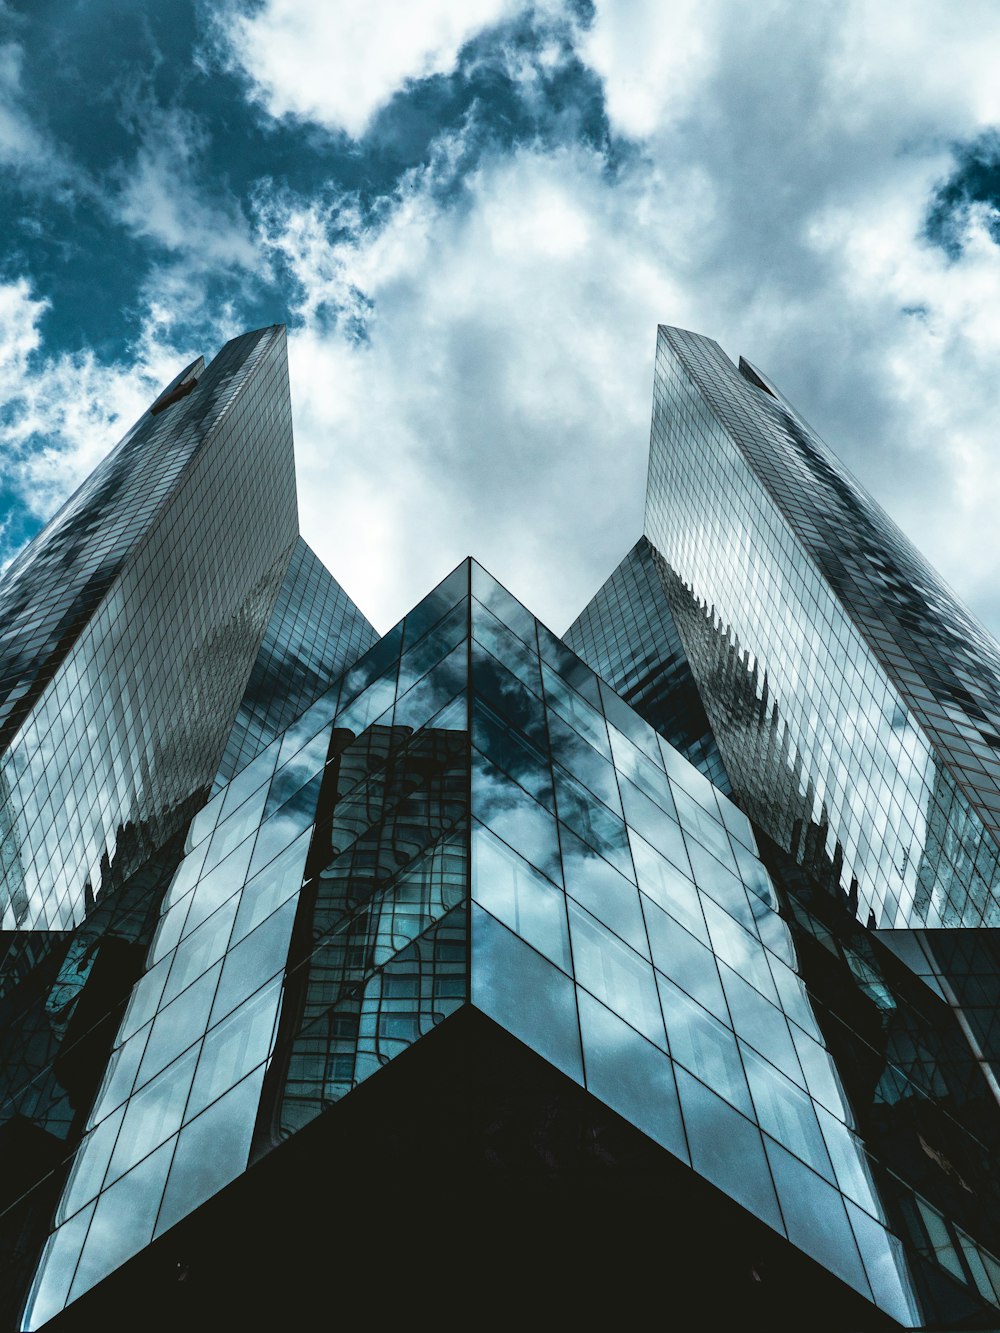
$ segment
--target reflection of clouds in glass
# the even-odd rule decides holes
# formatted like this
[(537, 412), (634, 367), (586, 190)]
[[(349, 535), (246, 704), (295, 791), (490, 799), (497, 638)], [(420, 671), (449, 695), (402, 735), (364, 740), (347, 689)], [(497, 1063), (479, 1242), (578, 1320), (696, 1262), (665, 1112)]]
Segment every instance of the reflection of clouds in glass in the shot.
[(269, 1054), (279, 999), (280, 981), (272, 980), (208, 1033), (203, 1044), (185, 1116), (189, 1120), (264, 1061)]
[(577, 981), (656, 1045), (665, 1047), (663, 1024), (653, 969), (650, 963), (630, 949), (598, 921), (570, 900), (568, 904), (574, 965)]
[(606, 861), (563, 826), (560, 831), (564, 874), (567, 892), (638, 952), (648, 957), (649, 951), (644, 921), (635, 885), (621, 875)]
[(454, 651), (396, 701), (393, 716), (394, 725), (411, 728), (415, 731), (423, 726), (449, 701), (465, 687), (468, 675), (466, 646), (461, 644)]
[(125, 1112), (125, 1105), (120, 1105), (117, 1110), (103, 1119), (96, 1129), (85, 1138), (75, 1156), (71, 1173), (56, 1214), (56, 1222), (59, 1226), (75, 1214), (85, 1203), (96, 1198), (100, 1190)]
[(687, 839), (693, 838), (712, 853), (722, 864), (735, 872), (737, 867), (730, 841), (724, 827), (715, 816), (710, 814), (683, 790), (677, 788), (674, 793), (677, 814)]
[(597, 1097), (684, 1161), (688, 1160), (684, 1131), (671, 1065), (659, 1049), (647, 1042), (632, 1028), (584, 991), (578, 991), (578, 998), (587, 1087)]
[(211, 1023), (216, 1022), (254, 993), (263, 982), (283, 971), (288, 954), (288, 945), (295, 913), (296, 902), (290, 900), (227, 953), (212, 1008)]
[(870, 1295), (870, 1288), (847, 1216), (844, 1200), (836, 1190), (775, 1142), (765, 1141), (790, 1239), (808, 1253), (813, 1254), (827, 1268), (864, 1295)]
[(49, 1238), (39, 1263), (37, 1273), (27, 1305), (23, 1328), (28, 1331), (37, 1329), (55, 1315), (64, 1306), (80, 1253), (96, 1204), (91, 1204), (69, 1222), (61, 1227)]
[(580, 1084), (583, 1079), (575, 990), (571, 980), (479, 907), (473, 904), (471, 911), (472, 939), (472, 1003), (494, 1020)]
[(800, 976), (790, 967), (772, 955), (768, 960), (772, 974), (780, 1000), (781, 1007), (786, 1016), (817, 1041), (822, 1041), (822, 1035), (809, 994)]
[[(778, 997), (763, 948), (758, 940), (740, 925), (708, 896), (703, 896), (702, 903), (710, 934), (712, 947), (717, 956), (729, 965), (736, 973), (777, 1005)], [(746, 900), (743, 894), (743, 904), (746, 909)]]
[(798, 1084), (804, 1086), (804, 1081), (786, 1019), (779, 1008), (769, 1002), (722, 962), (719, 967), (731, 1014), (731, 1024), (738, 1035), (743, 1038), (770, 1063)]
[[(258, 808), (251, 823), (244, 823), (239, 811), (228, 824), (221, 825), (213, 836), (200, 878), (192, 896), (192, 905), (184, 930), (188, 933), (203, 920), (243, 884), (254, 845), (254, 838), (262, 811)], [(251, 804), (257, 804), (255, 797)]]
[(428, 725), (437, 731), (447, 730), (467, 732), (468, 728), (468, 702), (464, 690), (429, 721)]
[(261, 801), (266, 798), (270, 778), (273, 772), (278, 752), (278, 744), (274, 741), (232, 778), (224, 790), (224, 798), (219, 819), (220, 824), (226, 822), (236, 811), (245, 806), (251, 796), (260, 796)]
[(565, 971), (571, 970), (565, 900), (560, 891), (503, 843), (478, 824), (473, 825), (473, 868), (472, 893), (474, 898), (503, 923)]
[(554, 773), (557, 807), (561, 822), (567, 825), (627, 877), (633, 879), (635, 874), (629, 846), (626, 826), (622, 819), (597, 800), (583, 787), (562, 770), (555, 767)]
[(731, 1031), (667, 980), (661, 977), (660, 987), (671, 1055), (709, 1087), (749, 1117), (753, 1114), (749, 1093), (735, 1038)]
[(338, 691), (335, 687), (319, 698), (296, 722), (291, 725), (275, 743), (278, 747), (277, 767), (279, 772), (311, 742), (321, 736), (327, 739), (330, 725), (336, 710)]
[(472, 590), (475, 598), (503, 623), (525, 644), (534, 649), (536, 641), (536, 623), (534, 617), (481, 566), (472, 560)]
[(901, 1243), (898, 1238), (853, 1204), (849, 1197), (846, 1201), (847, 1213), (860, 1248), (863, 1261), (877, 1304), (905, 1327), (913, 1327), (922, 1322), (917, 1300), (910, 1281), (906, 1257)]
[[(401, 621), (384, 636), (343, 675), (339, 696), (339, 706), (343, 711), (385, 672), (394, 673), (402, 639), (403, 625)], [(290, 735), (299, 724), (294, 724), (285, 735)], [(308, 718), (312, 710), (303, 717)]]
[(598, 710), (581, 697), (560, 675), (543, 665), (543, 676), (547, 705), (562, 717), (569, 726), (577, 731), (606, 758), (610, 759), (612, 754), (609, 741), (606, 720)]
[(544, 711), (540, 698), (527, 689), (511, 672), (474, 641), (473, 646), (472, 675), (474, 693), (484, 699), (521, 732), (536, 744), (544, 747), (546, 743)]
[(550, 746), (553, 759), (570, 773), (619, 817), (622, 813), (621, 799), (615, 771), (610, 762), (606, 760), (571, 727), (562, 722), (557, 715), (550, 713), (548, 720)]
[(845, 1094), (834, 1062), (825, 1046), (807, 1036), (794, 1025), (791, 1030), (796, 1049), (810, 1095), (821, 1105), (843, 1120), (850, 1127), (854, 1127), (854, 1118), (850, 1103)]
[(473, 638), (494, 657), (502, 662), (537, 696), (541, 697), (541, 680), (537, 656), (521, 639), (504, 625), (489, 611), (473, 599)]
[(193, 850), (200, 847), (205, 850), (203, 844), (216, 825), (226, 796), (226, 790), (222, 789), (195, 815), (189, 826), (185, 843), (185, 851), (190, 856)]
[(315, 816), (315, 802), (318, 790), (311, 785), (303, 790), (303, 800), (294, 799), (262, 824), (257, 836), (246, 878), (251, 879), (267, 866), (305, 830), (309, 828)]
[(173, 950), (161, 959), (141, 977), (134, 987), (118, 1036), (119, 1041), (123, 1041), (137, 1031), (153, 1017), (160, 1003), (161, 996), (169, 974), (173, 959)]
[(276, 772), (270, 786), (264, 811), (265, 820), (304, 788), (308, 783), (324, 766), (329, 746), (329, 732), (325, 729), (313, 738)]
[(148, 1039), (136, 1082), (138, 1088), (171, 1062), (204, 1032), (222, 964), (217, 961), (214, 966), (172, 1002), (158, 1012)]
[(310, 827), (299, 835), (298, 839), (246, 885), (241, 895), (230, 943), (235, 944), (265, 919), (279, 906), (299, 891), (302, 881), (304, 863), (312, 831)]
[(546, 755), (512, 728), (481, 700), (477, 699), (474, 704), (473, 723), (473, 742), (488, 758), (536, 799), (551, 808), (553, 804), (551, 769)]
[(161, 1009), (168, 1004), (204, 972), (212, 963), (222, 957), (226, 950), (237, 908), (237, 894), (229, 893), (227, 901), (208, 918), (182, 939), (174, 954), (173, 961), (160, 1004)]
[(675, 819), (630, 782), (622, 777), (619, 782), (626, 820), (630, 830), (638, 833), (647, 842), (675, 865), (687, 871), (689, 858), (680, 826)]
[(197, 1050), (192, 1048), (148, 1083), (130, 1099), (108, 1169), (106, 1183), (111, 1183), (145, 1157), (150, 1151), (175, 1133), (180, 1125), (194, 1072)]
[(221, 1099), (186, 1125), (179, 1136), (156, 1225), (156, 1234), (161, 1234), (228, 1183), (246, 1168), (264, 1071), (261, 1064), (250, 1076), (227, 1092)]
[(388, 677), (381, 677), (375, 681), (337, 715), (336, 727), (360, 734), (376, 719), (393, 706), (396, 692), (395, 675)]
[(741, 1045), (741, 1051), (758, 1122), (771, 1135), (831, 1183), (834, 1179), (833, 1171), (811, 1099), (769, 1062)]
[(692, 880), (673, 863), (661, 855), (630, 827), (628, 832), (631, 851), (640, 889), (662, 908), (678, 919), (688, 929), (707, 944), (708, 936), (699, 896)]
[(561, 884), (559, 847), (554, 818), (514, 783), (506, 779), (473, 750), (473, 810), (505, 842), (550, 878)]
[(760, 1133), (756, 1126), (684, 1070), (678, 1067), (675, 1071), (693, 1165), (697, 1171), (780, 1233), (784, 1232), (770, 1171), (765, 1157)]
[(718, 1018), (728, 1022), (728, 1012), (715, 958), (711, 952), (671, 916), (650, 900), (644, 897), (642, 904), (655, 966)]
[(164, 896), (161, 907), (161, 915), (164, 915), (175, 905), (181, 901), (195, 884), (200, 876), (208, 850), (208, 843), (206, 839), (200, 845), (187, 853), (177, 869)]
[(786, 922), (781, 918), (776, 910), (768, 910), (756, 895), (750, 895), (749, 900), (754, 929), (770, 952), (769, 960), (773, 971), (776, 960), (780, 960), (793, 970), (798, 968), (798, 959), (792, 934)]
[(842, 1121), (820, 1105), (816, 1104), (816, 1113), (833, 1166), (837, 1184), (843, 1193), (884, 1224), (888, 1225), (888, 1218), (877, 1191), (863, 1143)]
[(464, 600), (441, 620), (438, 625), (411, 648), (407, 648), (400, 661), (396, 695), (401, 697), (418, 681), (440, 662), (460, 643), (467, 637), (468, 605)]
[(69, 1296), (71, 1301), (94, 1285), (148, 1243), (151, 1238), (174, 1145), (168, 1141), (102, 1194), (96, 1206)]

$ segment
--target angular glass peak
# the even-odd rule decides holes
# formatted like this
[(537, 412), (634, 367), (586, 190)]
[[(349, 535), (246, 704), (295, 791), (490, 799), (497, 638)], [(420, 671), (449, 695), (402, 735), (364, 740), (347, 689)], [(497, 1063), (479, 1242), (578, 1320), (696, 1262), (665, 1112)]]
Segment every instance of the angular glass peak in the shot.
[[(248, 1163), (328, 1109), (463, 1006), (471, 1004), (744, 1208), (904, 1324), (920, 1319), (907, 1259), (899, 1240), (902, 1194), (913, 1217), (934, 1216), (989, 1266), (992, 1253), (901, 1182), (888, 1200), (854, 1088), (832, 1057), (831, 1018), (816, 1005), (789, 905), (763, 865), (745, 817), (481, 567), (467, 560), (359, 660), (292, 726), (217, 794), (193, 826), (188, 852), (164, 898), (161, 924), (129, 1006), (41, 1267), (27, 1327), (32, 1328), (240, 1173)], [(862, 971), (870, 995), (882, 955), (874, 944)], [(128, 1214), (103, 1203), (113, 1190), (130, 1201)], [(908, 1077), (901, 1070), (890, 1095), (905, 1100)]]

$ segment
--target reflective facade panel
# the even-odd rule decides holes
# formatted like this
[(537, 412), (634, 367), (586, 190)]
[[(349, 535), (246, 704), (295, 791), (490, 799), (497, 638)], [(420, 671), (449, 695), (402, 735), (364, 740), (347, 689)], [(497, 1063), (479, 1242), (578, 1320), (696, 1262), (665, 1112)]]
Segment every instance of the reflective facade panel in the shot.
[(670, 574), (656, 549), (643, 536), (563, 636), (566, 642), (635, 709), (724, 793), (731, 791), (729, 781), (662, 583)]
[(296, 539), (297, 519), (284, 329), (275, 327), (234, 339), (204, 371), (192, 367), (183, 396), (147, 413), (7, 572), (0, 591), (5, 617), (3, 752), (0, 756), (2, 923), (5, 932), (68, 930), (80, 922), (92, 903), (122, 883), (190, 814), (214, 773)]
[(858, 895), (860, 912), (884, 927), (997, 926), (1000, 916), (1000, 649), (774, 387), (744, 361), (736, 368), (713, 341), (682, 330), (660, 327), (658, 343), (645, 532), (673, 573), (664, 585), (730, 779), (744, 809), (783, 844)]
[[(909, 1142), (939, 1145), (942, 1160), (982, 1153), (957, 1123), (941, 1138), (940, 1115), (960, 1097), (986, 1141), (1000, 1143), (996, 1105), (946, 1003), (927, 991), (834, 900), (796, 880), (792, 860), (763, 862), (750, 824), (731, 802), (480, 567), (467, 561), (217, 793), (192, 822), (69, 1168), (24, 1323), (34, 1329), (338, 1102), (469, 1003), (768, 1227), (904, 1326), (917, 1326), (925, 1311), (926, 1215), (987, 1267), (999, 1246), (988, 1221), (913, 1167)], [(897, 1038), (872, 1049), (862, 1005), (900, 1016)], [(817, 938), (844, 960), (835, 985), (813, 957)], [(941, 1108), (917, 1118), (893, 1111), (915, 1098)], [(969, 1263), (951, 1281), (971, 1287)]]
[[(571, 1263), (649, 1300), (693, 1294), (713, 1327), (706, 1273), (746, 1295), (746, 1326), (843, 1332), (991, 1327), (1000, 1319), (1000, 1059), (995, 931), (966, 924), (989, 896), (989, 831), (912, 701), (932, 650), (944, 661), (958, 612), (925, 589), (925, 658), (894, 684), (889, 650), (853, 607), (863, 566), (836, 582), (836, 561), (867, 550), (866, 574), (914, 635), (924, 622), (899, 589), (918, 572), (883, 520), (755, 370), (728, 368), (704, 339), (661, 330), (647, 531), (561, 640), (470, 558), (381, 638), (297, 534), (282, 329), (266, 329), (185, 370), (0, 585), (10, 616), (12, 738), (0, 761), (0, 851), (7, 892), (0, 967), (0, 1326), (26, 1330), (111, 1328), (143, 1301), (171, 1327), (254, 1321), (258, 1292), (290, 1317), (336, 1293), (338, 1313), (375, 1303), (408, 1262), (480, 1296), (487, 1268), (520, 1300), (539, 1283), (581, 1312), (591, 1290), (566, 1294)], [(949, 657), (974, 700), (992, 666)], [(91, 547), (107, 581), (80, 592)], [(881, 584), (873, 571), (876, 529), (887, 546)], [(858, 529), (838, 545), (824, 513)], [(42, 647), (16, 656), (35, 621)], [(661, 1216), (645, 1242), (637, 1219)]]
[(467, 999), (468, 722), (469, 576), (466, 562), (213, 796), (190, 823), (182, 857), (160, 896), (157, 917), (76, 1149), (66, 1163), (65, 1178), (24, 1317), (24, 1328), (37, 1328), (245, 1171), (250, 1159), (270, 1151), (456, 1010)]
[(331, 685), (344, 669), (377, 641), (379, 635), (300, 536), (296, 543), (229, 737), (216, 779), (218, 785), (232, 777)]

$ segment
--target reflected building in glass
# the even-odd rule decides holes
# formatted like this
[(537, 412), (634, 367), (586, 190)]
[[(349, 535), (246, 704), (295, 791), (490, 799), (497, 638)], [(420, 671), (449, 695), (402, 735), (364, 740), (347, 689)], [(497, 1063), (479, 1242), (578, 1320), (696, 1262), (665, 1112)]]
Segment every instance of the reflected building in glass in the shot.
[[(694, 1328), (988, 1328), (1000, 1320), (1000, 1130), (991, 1007), (998, 974), (990, 932), (966, 919), (988, 826), (950, 764), (914, 709), (891, 718), (875, 763), (891, 676), (850, 605), (878, 542), (901, 620), (924, 653), (892, 699), (909, 700), (929, 663), (989, 709), (993, 655), (947, 655), (964, 614), (759, 374), (733, 368), (708, 341), (661, 329), (647, 532), (561, 640), (470, 559), (381, 638), (296, 534), (282, 330), (247, 335), (176, 380), (120, 446), (132, 469), (176, 468), (134, 528), (167, 535), (188, 511), (216, 575), (188, 581), (171, 660), (203, 659), (227, 691), (188, 697), (201, 678), (157, 664), (161, 631), (147, 623), (183, 576), (185, 551), (134, 536), (112, 456), (7, 575), (15, 731), (2, 769), (8, 898), (3, 967), (2, 1243), (6, 1321), (11, 1328), (286, 1326), (314, 1316), (404, 1318), (429, 1299), (489, 1318), (640, 1319), (653, 1301)], [(33, 773), (65, 793), (45, 834), (18, 778), (43, 706), (49, 732)], [(804, 475), (820, 477), (865, 538), (843, 537), (824, 565), (784, 510), (819, 533), (829, 505)], [(224, 429), (245, 430), (259, 492), (221, 498), (229, 457), (210, 464)], [(70, 757), (99, 735), (131, 761), (80, 784)], [(63, 549), (104, 571), (90, 594), (52, 579)], [(174, 730), (199, 735), (184, 768), (163, 766)], [(246, 507), (244, 526), (209, 533), (216, 501)], [(916, 868), (892, 881), (889, 866), (905, 827)], [(276, 504), (278, 471), (289, 486), (272, 533), (253, 508)], [(32, 658), (22, 638), (37, 621), (47, 657)], [(125, 638), (132, 675), (110, 671)], [(118, 838), (100, 845), (94, 808)], [(114, 634), (92, 632), (107, 605)]]

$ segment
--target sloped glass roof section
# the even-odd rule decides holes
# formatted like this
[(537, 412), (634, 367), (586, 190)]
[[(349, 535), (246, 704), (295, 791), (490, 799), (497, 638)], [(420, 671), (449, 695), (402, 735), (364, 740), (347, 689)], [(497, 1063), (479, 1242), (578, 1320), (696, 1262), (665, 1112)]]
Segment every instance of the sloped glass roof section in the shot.
[[(954, 1161), (985, 1161), (1000, 1148), (996, 1107), (944, 1004), (823, 895), (813, 899), (775, 847), (758, 848), (746, 816), (473, 560), (464, 562), (215, 795), (194, 819), (65, 1186), (22, 1324), (34, 1330), (132, 1256), (467, 1005), (478, 1009), (688, 1167), (905, 1327), (923, 1323), (938, 1270), (983, 1309), (1000, 1305), (1000, 1239), (990, 1231), (990, 1208), (930, 1192), (909, 1145), (947, 1140)], [(991, 1202), (996, 1188), (985, 1164), (978, 1185)], [(949, 1118), (961, 1099), (971, 1131)]]

